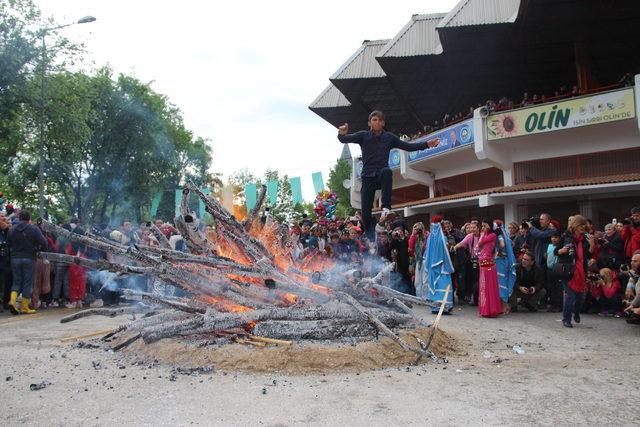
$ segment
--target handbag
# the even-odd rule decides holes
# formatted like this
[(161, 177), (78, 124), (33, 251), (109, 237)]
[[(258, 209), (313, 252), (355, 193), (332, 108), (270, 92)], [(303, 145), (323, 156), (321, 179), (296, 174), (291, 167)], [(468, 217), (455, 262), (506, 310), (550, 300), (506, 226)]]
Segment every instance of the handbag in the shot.
[(575, 264), (573, 263), (568, 263), (556, 262), (553, 266), (552, 270), (555, 277), (559, 279), (566, 280), (570, 280), (573, 276)]

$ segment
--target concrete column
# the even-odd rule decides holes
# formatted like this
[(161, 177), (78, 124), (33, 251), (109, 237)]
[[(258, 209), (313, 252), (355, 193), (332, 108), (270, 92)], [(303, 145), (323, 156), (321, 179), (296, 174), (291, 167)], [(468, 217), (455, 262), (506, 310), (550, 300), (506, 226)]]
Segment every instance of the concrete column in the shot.
[(517, 216), (517, 205), (515, 201), (510, 201), (510, 200), (504, 202), (504, 220), (505, 224), (509, 224), (511, 222), (517, 222), (520, 220)]
[(506, 169), (502, 169), (503, 175), (504, 186), (510, 186), (514, 185), (513, 169), (513, 165), (511, 165), (511, 167)]

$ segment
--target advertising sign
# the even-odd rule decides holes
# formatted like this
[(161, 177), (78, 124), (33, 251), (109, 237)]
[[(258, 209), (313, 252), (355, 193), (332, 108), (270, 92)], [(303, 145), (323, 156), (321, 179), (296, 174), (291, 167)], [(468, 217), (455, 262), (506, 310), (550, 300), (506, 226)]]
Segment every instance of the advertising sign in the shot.
[[(474, 140), (473, 135), (473, 131), (472, 120), (470, 119), (437, 132), (424, 136), (412, 141), (418, 143), (437, 138), (440, 139), (440, 144), (436, 147), (408, 153), (408, 161), (411, 163), (439, 154), (472, 144)], [(390, 151), (389, 160), (389, 168), (395, 169), (400, 167), (401, 157), (399, 149), (394, 149)], [(356, 168), (356, 176), (361, 177), (362, 161), (358, 161)]]
[(634, 118), (636, 115), (633, 88), (625, 88), (625, 89), (602, 93), (590, 96), (568, 99), (564, 101), (504, 112), (489, 115), (487, 119), (487, 134), (488, 140), (496, 140), (584, 126)]

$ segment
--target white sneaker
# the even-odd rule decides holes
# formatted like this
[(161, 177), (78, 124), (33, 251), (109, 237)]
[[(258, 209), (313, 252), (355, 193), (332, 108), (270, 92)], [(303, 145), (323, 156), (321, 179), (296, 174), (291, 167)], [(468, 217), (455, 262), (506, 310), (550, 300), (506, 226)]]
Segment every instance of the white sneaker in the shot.
[(52, 301), (49, 305), (49, 307), (54, 308), (56, 308), (60, 306), (58, 302), (56, 301)]
[(101, 299), (96, 299), (96, 300), (92, 302), (89, 306), (91, 307), (89, 308), (99, 308), (104, 306), (103, 300)]
[(384, 224), (387, 220), (392, 221), (394, 220), (396, 216), (395, 212), (393, 212), (389, 209), (387, 208), (383, 208), (382, 211), (381, 218), (380, 216), (379, 224)]
[(71, 302), (67, 302), (64, 306), (64, 307), (69, 309), (76, 308), (76, 304)]

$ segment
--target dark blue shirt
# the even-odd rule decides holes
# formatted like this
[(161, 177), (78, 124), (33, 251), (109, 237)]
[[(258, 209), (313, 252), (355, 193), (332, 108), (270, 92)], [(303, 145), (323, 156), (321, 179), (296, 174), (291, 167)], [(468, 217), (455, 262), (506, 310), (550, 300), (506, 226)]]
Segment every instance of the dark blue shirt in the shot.
[(361, 145), (363, 165), (361, 177), (374, 177), (383, 168), (388, 167), (389, 156), (391, 149), (396, 148), (408, 151), (417, 151), (429, 148), (426, 141), (419, 143), (410, 143), (402, 141), (395, 135), (389, 132), (383, 131), (377, 135), (370, 131), (361, 131), (345, 135), (338, 135), (338, 138), (341, 143), (352, 143)]

